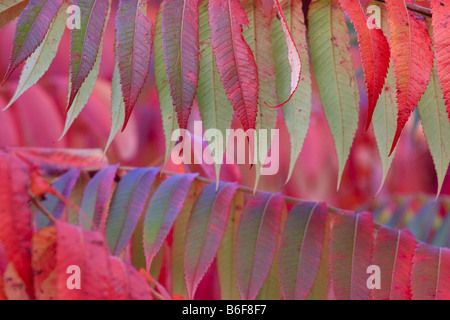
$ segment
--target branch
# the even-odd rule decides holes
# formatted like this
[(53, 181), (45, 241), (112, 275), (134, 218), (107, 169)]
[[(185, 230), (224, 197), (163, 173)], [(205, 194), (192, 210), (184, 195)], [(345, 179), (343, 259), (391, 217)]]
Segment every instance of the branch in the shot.
[[(422, 15), (430, 17), (432, 16), (431, 9), (421, 6), (414, 4), (406, 4), (408, 10), (415, 12)], [(385, 0), (374, 0), (376, 1), (385, 4)]]

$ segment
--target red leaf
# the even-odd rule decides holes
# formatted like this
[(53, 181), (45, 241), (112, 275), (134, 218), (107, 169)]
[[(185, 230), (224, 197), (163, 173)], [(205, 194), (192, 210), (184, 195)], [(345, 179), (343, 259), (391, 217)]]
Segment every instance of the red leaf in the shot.
[(236, 248), (236, 272), (238, 287), (242, 300), (254, 300), (262, 287), (269, 273), (276, 252), (281, 221), (281, 216), (284, 204), (284, 197), (279, 193), (275, 194), (263, 193), (254, 196), (248, 201), (240, 222), (237, 235)]
[[(110, 292), (111, 287), (110, 278), (111, 280), (108, 252), (103, 238), (101, 234), (97, 232), (87, 231), (75, 226), (62, 222), (56, 223), (56, 262), (58, 298), (64, 300), (102, 300), (107, 298)], [(72, 284), (71, 276), (78, 274), (69, 269), (70, 265), (79, 267), (80, 273), (80, 289), (69, 289), (68, 284)]]
[(53, 176), (58, 176), (74, 167), (88, 168), (95, 169), (100, 169), (104, 167), (108, 164), (101, 150), (66, 149), (34, 148), (11, 148), (9, 147), (5, 150), (10, 154), (15, 156), (27, 163), (31, 166), (39, 169), (43, 174)]
[(198, 0), (164, 0), (162, 7), (162, 41), (164, 54), (164, 58), (172, 99), (177, 112), (178, 122), (181, 129), (186, 129), (198, 82), (199, 72), (199, 17)]
[(0, 155), (0, 239), (4, 245), (9, 259), (14, 265), (15, 269), (25, 284), (29, 295), (32, 295), (31, 250), (32, 226), (32, 219), (30, 207), (28, 207), (29, 197), (27, 190), (29, 178), (29, 174), (28, 167), (21, 161), (8, 154), (2, 152)]
[(81, 86), (92, 69), (97, 58), (97, 56), (110, 4), (109, 0), (78, 0), (74, 3), (80, 8), (81, 22), (81, 29), (73, 28), (71, 34), (72, 36), (71, 41), (70, 64), (71, 89), (68, 106), (70, 108)]
[(411, 278), (412, 294), (412, 298), (416, 300), (450, 300), (450, 249), (446, 248), (439, 248), (423, 243), (419, 243), (415, 251), (413, 262)]
[(280, 248), (279, 263), (279, 275), (284, 298), (288, 300), (296, 299), (305, 300), (309, 294), (316, 278), (320, 263), (322, 250), (325, 234), (327, 218), (327, 208), (325, 204), (309, 203), (302, 203), (292, 208), (288, 215), (283, 231)]
[(272, 108), (277, 108), (282, 106), (288, 102), (291, 98), (295, 92), (298, 86), (300, 80), (302, 67), (301, 62), (300, 55), (288, 26), (286, 19), (283, 13), (282, 9), (278, 0), (275, 0), (278, 12), (277, 18), (280, 20), (285, 37), (286, 41), (287, 48), (288, 54), (288, 60), (291, 67), (291, 90), (290, 95), (287, 100), (277, 106), (273, 106)]
[(430, 77), (433, 64), (433, 53), (431, 49), (431, 41), (424, 18), (411, 11), (407, 10), (405, 2), (409, 4), (412, 0), (386, 0), (391, 38), (390, 41), (396, 79), (398, 116), (397, 121), (397, 127), (390, 153), (391, 155), (395, 148), (401, 133), (411, 113), (414, 109), (426, 89)]
[(259, 81), (257, 68), (252, 51), (244, 39), (242, 34), (243, 30), (243, 25), (248, 25), (248, 20), (245, 12), (238, 0), (210, 0), (209, 5), (211, 36), (211, 40), (221, 80), (223, 84), (228, 97), (240, 121), (243, 126), (244, 130), (255, 129), (256, 118), (257, 114), (258, 94)]
[(145, 278), (141, 275), (131, 266), (127, 264), (117, 257), (110, 256), (111, 272), (111, 277), (112, 291), (109, 299), (114, 300), (152, 300), (152, 296), (150, 292), (150, 288)]
[(378, 230), (374, 247), (374, 251), (373, 264), (379, 266), (382, 273), (381, 278), (381, 285), (380, 289), (372, 290), (374, 300), (407, 300), (411, 299), (410, 277), (411, 273), (412, 261), (416, 244), (415, 238), (409, 230), (396, 230), (382, 226)]
[(42, 42), (53, 19), (62, 3), (63, 0), (31, 0), (27, 6), (22, 12), (18, 21), (14, 38), (8, 69), (3, 80), (3, 84), (15, 69), (33, 53)]
[(41, 230), (33, 236), (32, 243), (32, 265), (34, 277), (33, 280), (36, 299), (43, 299), (48, 300), (57, 298), (56, 277), (54, 277), (56, 265), (56, 228), (52, 226)]
[(152, 25), (146, 14), (142, 11), (145, 6), (145, 1), (141, 0), (120, 0), (118, 11), (116, 17), (116, 54), (119, 66), (121, 87), (125, 106), (125, 120), (122, 130), (124, 130), (142, 89), (146, 81), (150, 66), (153, 37)]
[(448, 115), (450, 121), (450, 76), (449, 78), (450, 70), (450, 39), (449, 35), (450, 21), (450, 0), (431, 0), (432, 16), (433, 36), (437, 70), (439, 76), (442, 92), (443, 90)]
[(365, 78), (368, 101), (368, 116), (366, 125), (366, 129), (369, 127), (378, 98), (383, 88), (389, 65), (390, 51), (388, 42), (381, 29), (375, 28), (370, 29), (367, 25), (367, 21), (364, 8), (360, 0), (339, 0), (339, 2), (346, 12), (354, 26), (357, 34)]
[(335, 295), (338, 300), (367, 300), (369, 297), (369, 291), (366, 282), (368, 276), (366, 272), (372, 261), (373, 239), (374, 225), (371, 214), (365, 212), (360, 214), (340, 214), (335, 217), (331, 233), (330, 244), (330, 273)]

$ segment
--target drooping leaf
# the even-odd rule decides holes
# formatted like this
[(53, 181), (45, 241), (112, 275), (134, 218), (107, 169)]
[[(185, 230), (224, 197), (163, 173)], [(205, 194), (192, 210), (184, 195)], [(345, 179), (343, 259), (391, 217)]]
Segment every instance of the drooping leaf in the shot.
[(209, 0), (209, 8), (211, 35), (211, 40), (221, 80), (230, 101), (245, 131), (255, 128), (258, 100), (258, 88), (259, 84), (258, 75), (258, 70), (251, 49), (245, 41), (242, 34), (244, 25), (248, 26), (248, 20), (244, 10), (238, 0)]
[(155, 62), (155, 77), (158, 94), (161, 113), (163, 129), (165, 137), (165, 145), (164, 168), (167, 163), (174, 145), (176, 141), (171, 141), (172, 134), (176, 129), (180, 129), (178, 124), (175, 109), (172, 102), (164, 61), (163, 50), (161, 38), (161, 11), (159, 11), (157, 16), (155, 28), (154, 58)]
[(450, 250), (447, 248), (439, 248), (423, 243), (419, 243), (416, 248), (413, 261), (411, 276), (412, 299), (417, 300), (446, 300), (450, 299)]
[(68, 108), (71, 107), (73, 102), (83, 83), (93, 68), (96, 60), (101, 58), (98, 54), (101, 43), (103, 33), (107, 19), (110, 6), (110, 0), (76, 0), (75, 3), (78, 7), (80, 11), (80, 28), (72, 28), (71, 33), (70, 68), (70, 79), (71, 83), (69, 97)]
[(165, 64), (173, 103), (176, 109), (180, 128), (186, 129), (191, 109), (196, 92), (199, 76), (199, 9), (197, 0), (165, 0), (162, 5), (162, 40)]
[(29, 172), (27, 166), (21, 161), (8, 154), (1, 152), (0, 155), (0, 240), (5, 247), (9, 259), (14, 265), (16, 271), (25, 284), (28, 295), (32, 296), (31, 248), (32, 228), (32, 220), (31, 211), (28, 204), (30, 198), (27, 191), (29, 180)]
[(355, 29), (357, 34), (366, 85), (366, 90), (368, 98), (368, 116), (366, 128), (370, 125), (373, 113), (379, 96), (382, 91), (389, 65), (390, 50), (388, 42), (382, 30), (376, 27), (369, 28), (367, 24), (367, 20), (364, 7), (360, 0), (355, 1), (347, 0), (339, 0), (339, 2), (349, 17)]
[(85, 189), (80, 208), (83, 214), (80, 219), (85, 230), (98, 230), (104, 227), (108, 212), (116, 172), (119, 164), (107, 167), (99, 172), (90, 180)]
[(81, 112), (88, 101), (91, 94), (92, 94), (99, 72), (102, 53), (103, 41), (107, 23), (109, 16), (111, 7), (108, 7), (106, 14), (106, 20), (103, 31), (100, 35), (100, 43), (96, 58), (93, 66), (90, 70), (87, 76), (81, 84), (75, 96), (72, 98), (72, 83), (70, 80), (68, 87), (69, 97), (69, 101), (71, 103), (68, 107), (64, 129), (60, 139), (64, 137), (75, 120)]
[(216, 192), (216, 184), (214, 183), (204, 187), (196, 203), (190, 218), (186, 234), (184, 257), (184, 270), (189, 298), (193, 300), (198, 285), (202, 279), (215, 257), (226, 228), (232, 200), (237, 188), (237, 184), (225, 183), (220, 183)]
[(63, 4), (60, 8), (56, 16), (49, 26), (49, 29), (43, 41), (36, 50), (26, 61), (26, 63), (22, 71), (18, 85), (13, 96), (5, 109), (9, 108), (18, 98), (41, 78), (48, 69), (56, 54), (60, 41), (65, 29), (66, 17), (66, 11), (67, 5)]
[(233, 199), (227, 224), (223, 238), (217, 253), (217, 263), (219, 278), (221, 293), (221, 299), (226, 300), (237, 300), (241, 298), (238, 290), (236, 277), (235, 252), (238, 228), (240, 224), (240, 220), (244, 209), (244, 196), (241, 191), (237, 191)]
[(428, 144), (432, 156), (437, 177), (437, 195), (439, 195), (446, 175), (450, 160), (450, 123), (445, 115), (446, 110), (445, 106), (445, 102), (441, 88), (443, 87), (439, 82), (438, 76), (435, 68), (433, 68), (430, 80), (427, 88), (425, 92), (417, 105), (423, 128)]
[(118, 133), (123, 126), (125, 119), (125, 107), (121, 90), (120, 82), (120, 78), (118, 64), (116, 59), (112, 81), (111, 88), (111, 128), (109, 136), (105, 148), (105, 152), (109, 147), (117, 133)]
[(237, 235), (236, 248), (236, 272), (238, 287), (242, 300), (251, 300), (255, 299), (269, 273), (274, 258), (277, 245), (280, 228), (281, 216), (284, 204), (284, 197), (280, 194), (263, 193), (254, 196), (248, 201), (241, 219)]
[(106, 237), (110, 251), (114, 255), (118, 255), (124, 248), (131, 238), (133, 233), (144, 210), (148, 200), (153, 183), (159, 170), (154, 168), (142, 168), (132, 170), (122, 178), (118, 184), (111, 201), (111, 204), (106, 223)]
[[(109, 257), (104, 239), (100, 233), (91, 231), (87, 231), (75, 226), (59, 221), (56, 225), (56, 261), (57, 281), (58, 299), (65, 300), (105, 300), (108, 296), (111, 289)], [(80, 289), (70, 289), (68, 285), (73, 285), (77, 283), (77, 274), (80, 285)]]
[(378, 99), (373, 115), (373, 127), (375, 136), (382, 165), (382, 178), (379, 191), (383, 186), (392, 163), (394, 157), (395, 151), (389, 156), (390, 149), (395, 135), (396, 125), (396, 114), (397, 108), (395, 94), (396, 96), (395, 80), (393, 64), (391, 62), (390, 65), (383, 89)]
[[(311, 107), (311, 98), (312, 94), (311, 85), (310, 62), (306, 34), (306, 26), (301, 1), (283, 0), (279, 2), (285, 16), (287, 25), (290, 30), (302, 61), (301, 80), (291, 99), (282, 106), (285, 123), (290, 136), (290, 160), (288, 176), (286, 180), (289, 180), (293, 172), (296, 161), (302, 149), (303, 143), (308, 129)], [(292, 72), (289, 63), (286, 59), (288, 52), (286, 42), (283, 36), (283, 31), (280, 23), (274, 19), (272, 21), (272, 30), (273, 52), (275, 62), (276, 84), (279, 98), (279, 102), (287, 100), (290, 94), (290, 78), (286, 75)]]
[(147, 270), (149, 270), (153, 259), (160, 249), (172, 226), (180, 211), (189, 191), (191, 185), (197, 174), (193, 174), (183, 175), (179, 174), (166, 179), (159, 186), (153, 195), (150, 201), (147, 209), (145, 215), (143, 237), (143, 243), (147, 266)]
[(64, 0), (31, 0), (21, 13), (18, 21), (14, 38), (8, 69), (3, 80), (3, 84), (15, 69), (33, 53), (43, 41), (52, 21), (63, 1)]
[(450, 25), (450, 17), (449, 13), (450, 7), (450, 0), (431, 0), (433, 35), (437, 72), (439, 76), (440, 86), (443, 92), (447, 112), (450, 121), (450, 79), (448, 75), (450, 72), (450, 39), (448, 36), (448, 29)]
[(109, 299), (114, 300), (152, 300), (152, 296), (150, 292), (150, 288), (144, 277), (137, 272), (133, 267), (116, 257), (110, 257), (111, 271), (111, 278), (112, 292)]
[(374, 226), (371, 214), (365, 212), (358, 214), (339, 214), (334, 220), (331, 234), (330, 245), (330, 273), (335, 295), (338, 300), (367, 300), (369, 297), (369, 289), (366, 284), (368, 276), (366, 272), (367, 268), (371, 265), (373, 250)]
[(308, 13), (310, 50), (312, 63), (318, 86), (322, 104), (331, 132), (333, 136), (339, 164), (338, 183), (339, 188), (342, 175), (353, 141), (358, 124), (359, 96), (353, 65), (350, 53), (349, 38), (344, 12), (340, 7), (337, 0), (313, 0)]
[(118, 11), (116, 17), (116, 53), (120, 74), (120, 81), (125, 107), (125, 119), (123, 129), (125, 128), (135, 104), (146, 81), (150, 66), (151, 55), (153, 39), (153, 32), (151, 23), (146, 14), (146, 2), (141, 0), (120, 0)]
[(259, 86), (258, 111), (255, 127), (258, 133), (254, 140), (256, 154), (254, 154), (255, 170), (255, 175), (254, 190), (257, 186), (260, 178), (262, 168), (267, 155), (270, 149), (272, 140), (271, 129), (276, 128), (277, 114), (277, 110), (273, 108), (269, 108), (268, 105), (273, 106), (277, 104), (277, 96), (276, 87), (273, 85), (275, 81), (275, 74), (270, 23), (273, 14), (270, 11), (270, 16), (266, 16), (261, 0), (246, 0), (241, 2), (248, 18), (249, 23), (249, 27), (245, 28), (243, 34), (245, 40), (254, 54), (254, 58), (258, 69)]
[(3, 277), (3, 289), (7, 300), (30, 300), (30, 296), (27, 291), (27, 287), (23, 280), (18, 273), (14, 265), (11, 261), (7, 266), (4, 272)]
[(414, 109), (421, 97), (427, 87), (433, 64), (433, 53), (431, 49), (431, 40), (428, 33), (424, 18), (411, 11), (408, 10), (405, 4), (411, 3), (411, 0), (386, 0), (388, 12), (388, 19), (390, 31), (390, 42), (396, 78), (398, 116), (397, 119), (397, 129), (391, 149), (390, 154), (392, 153), (397, 143), (401, 133), (411, 113)]
[(3, 0), (0, 4), (0, 29), (2, 28), (11, 21), (15, 19), (23, 10), (28, 4), (29, 0)]
[(279, 267), (279, 274), (284, 298), (288, 300), (298, 299), (305, 300), (309, 294), (316, 278), (319, 267), (324, 238), (327, 215), (327, 210), (326, 205), (313, 203), (305, 203), (294, 206), (289, 213), (283, 231), (280, 248)]
[[(219, 72), (216, 63), (216, 59), (211, 45), (208, 9), (208, 1), (201, 1), (199, 12), (199, 39), (201, 56), (200, 61), (200, 67), (197, 97), (196, 97), (204, 129), (206, 133), (210, 129), (217, 129), (212, 132), (221, 132), (222, 137), (218, 134), (211, 137), (211, 141), (208, 141), (213, 158), (222, 161), (225, 150), (225, 144), (221, 145), (219, 144), (226, 136), (226, 129), (230, 128), (233, 115), (233, 109), (228, 99), (224, 88), (221, 82)], [(216, 182), (218, 183), (220, 175), (220, 163), (215, 163)]]
[[(70, 170), (53, 183), (52, 187), (60, 193), (64, 198), (69, 198), (72, 190), (80, 174), (80, 168), (75, 168)], [(46, 199), (42, 202), (42, 206), (58, 220), (62, 215), (67, 204), (60, 200), (57, 196), (52, 194), (46, 195)], [(36, 224), (38, 229), (41, 229), (48, 225), (49, 225), (50, 221), (42, 212), (38, 211)]]
[(280, 19), (282, 29), (285, 37), (286, 44), (289, 64), (291, 68), (290, 90), (290, 94), (287, 100), (275, 107), (281, 107), (290, 100), (297, 89), (300, 80), (302, 67), (300, 56), (296, 45), (293, 37), (289, 29), (288, 24), (279, 1), (275, 0), (277, 11), (277, 19)]
[(380, 279), (380, 288), (372, 290), (373, 299), (378, 300), (409, 300), (411, 297), (410, 277), (413, 257), (416, 244), (414, 236), (407, 230), (396, 230), (382, 226), (378, 230), (375, 242), (374, 249), (373, 264), (379, 267), (381, 272)]

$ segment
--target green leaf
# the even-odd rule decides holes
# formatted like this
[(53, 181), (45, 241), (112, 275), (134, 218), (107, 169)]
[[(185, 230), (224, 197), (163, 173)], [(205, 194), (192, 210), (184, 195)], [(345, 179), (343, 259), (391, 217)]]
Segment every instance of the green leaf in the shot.
[[(281, 0), (280, 4), (286, 19), (287, 23), (300, 55), (302, 63), (302, 69), (300, 82), (290, 101), (283, 105), (282, 110), (286, 126), (290, 136), (290, 161), (287, 181), (289, 180), (293, 172), (298, 157), (302, 149), (303, 143), (308, 130), (311, 110), (311, 100), (312, 96), (311, 81), (311, 76), (308, 47), (306, 35), (306, 26), (301, 1), (285, 0)], [(290, 94), (291, 68), (287, 59), (288, 51), (281, 24), (273, 18), (272, 25), (273, 53), (275, 62), (276, 81), (276, 85), (278, 92), (279, 101), (286, 101)]]
[[(249, 23), (249, 27), (245, 28), (243, 34), (245, 40), (253, 52), (255, 61), (258, 68), (259, 88), (258, 109), (255, 128), (257, 135), (254, 142), (256, 147), (255, 149), (258, 153), (254, 153), (255, 161), (255, 178), (254, 189), (256, 190), (260, 177), (263, 164), (270, 149), (272, 137), (270, 131), (276, 127), (277, 115), (277, 110), (273, 108), (269, 108), (267, 105), (273, 106), (278, 104), (277, 97), (276, 86), (274, 86), (275, 78), (274, 60), (272, 52), (272, 42), (270, 24), (271, 17), (266, 16), (262, 4), (260, 0), (244, 0), (242, 4), (246, 12)], [(261, 130), (268, 130), (267, 136), (262, 134)]]
[(237, 234), (238, 228), (244, 207), (244, 193), (237, 191), (233, 200), (225, 232), (217, 254), (217, 264), (221, 294), (221, 299), (226, 300), (239, 300), (240, 296), (237, 285), (235, 259), (235, 253)]
[(36, 50), (26, 61), (26, 63), (22, 71), (18, 85), (13, 96), (5, 109), (9, 108), (20, 96), (32, 86), (45, 74), (56, 55), (60, 41), (65, 29), (67, 4), (63, 4), (59, 10), (56, 16), (50, 25), (49, 29), (43, 41)]
[(131, 171), (124, 176), (118, 184), (111, 201), (111, 204), (106, 224), (106, 239), (108, 243), (110, 251), (113, 255), (118, 255), (124, 248), (129, 241), (143, 213), (149, 197), (153, 183), (159, 170), (154, 168), (139, 168)]
[(331, 132), (334, 138), (335, 146), (338, 158), (339, 171), (338, 176), (338, 189), (342, 175), (358, 125), (359, 101), (359, 94), (350, 51), (349, 38), (344, 12), (340, 7), (337, 0), (313, 0), (309, 12), (309, 34), (311, 58), (314, 71), (316, 77), (322, 104)]
[[(210, 129), (216, 129), (222, 133), (222, 138), (218, 134), (213, 136), (208, 143), (213, 157), (221, 162), (215, 162), (216, 183), (218, 184), (220, 176), (220, 169), (226, 147), (224, 143), (220, 148), (219, 142), (226, 140), (226, 129), (230, 128), (233, 117), (233, 110), (231, 104), (228, 99), (224, 88), (221, 82), (215, 58), (211, 44), (210, 35), (208, 8), (208, 1), (203, 1), (200, 7), (199, 32), (200, 51), (201, 55), (200, 60), (200, 69), (197, 96), (198, 105), (205, 132)], [(212, 152), (213, 148), (215, 153)]]
[(162, 119), (163, 129), (165, 137), (165, 155), (163, 169), (168, 161), (175, 142), (171, 140), (172, 133), (179, 128), (175, 108), (173, 105), (165, 69), (163, 51), (161, 37), (161, 11), (158, 12), (155, 28), (154, 53), (154, 60), (156, 84), (158, 92), (159, 101)]
[(149, 269), (153, 259), (161, 247), (181, 209), (189, 192), (190, 187), (197, 174), (179, 174), (170, 177), (163, 181), (156, 190), (150, 201), (145, 214), (143, 237), (143, 242), (146, 259), (147, 271)]
[(381, 190), (386, 178), (395, 155), (395, 149), (390, 157), (389, 154), (394, 138), (396, 127), (396, 117), (397, 111), (395, 78), (393, 65), (391, 62), (388, 72), (384, 87), (380, 95), (375, 108), (372, 120), (374, 132), (382, 165), (382, 178), (379, 190)]
[(111, 106), (111, 128), (109, 137), (105, 147), (105, 153), (113, 141), (114, 138), (123, 126), (125, 119), (125, 106), (121, 90), (120, 79), (118, 63), (116, 58), (112, 81)]
[(450, 123), (447, 117), (445, 102), (435, 66), (432, 71), (428, 86), (417, 106), (422, 123), (423, 128), (433, 160), (438, 180), (437, 185), (437, 196), (439, 195), (447, 172), (450, 160)]

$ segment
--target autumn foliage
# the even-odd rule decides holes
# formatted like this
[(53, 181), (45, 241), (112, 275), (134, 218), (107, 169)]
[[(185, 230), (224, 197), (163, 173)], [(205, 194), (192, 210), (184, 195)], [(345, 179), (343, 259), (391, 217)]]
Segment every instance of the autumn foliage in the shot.
[[(450, 299), (450, 184), (446, 177), (450, 159), (450, 0), (371, 0), (116, 0), (5, 0), (0, 5), (0, 74), (4, 75), (0, 95), (0, 181), (0, 299), (107, 299), (111, 300), (198, 299), (375, 299)], [(186, 154), (197, 161), (206, 152), (218, 152), (213, 142), (200, 135), (191, 135), (192, 143), (200, 141), (201, 149), (177, 150), (189, 136), (172, 137), (177, 128), (193, 131), (195, 121), (202, 121), (204, 131), (215, 129), (215, 142), (231, 128), (243, 128), (245, 132), (279, 129), (280, 135), (254, 140), (260, 157), (278, 161), (279, 171), (270, 177), (262, 175), (263, 164), (175, 163), (172, 158)], [(373, 287), (369, 276), (381, 271), (380, 287)], [(219, 147), (228, 158), (229, 145)], [(70, 275), (81, 274), (81, 283)], [(274, 150), (279, 150), (279, 158), (273, 159)]]

